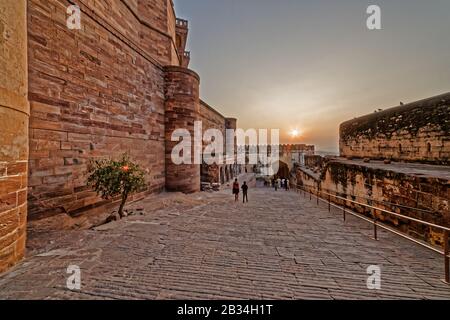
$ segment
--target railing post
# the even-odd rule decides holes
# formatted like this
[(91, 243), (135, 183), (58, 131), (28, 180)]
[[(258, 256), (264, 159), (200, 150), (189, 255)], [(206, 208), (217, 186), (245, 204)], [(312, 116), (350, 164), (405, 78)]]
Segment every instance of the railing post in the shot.
[(374, 239), (377, 240), (378, 240), (377, 231), (377, 220), (378, 219), (374, 218)]
[(319, 189), (317, 189), (316, 200), (317, 198), (317, 206), (319, 206)]
[(328, 211), (331, 212), (331, 195), (329, 195), (328, 198)]
[(450, 284), (450, 258), (448, 257), (450, 253), (449, 244), (449, 232), (448, 230), (444, 230), (444, 247), (445, 275), (445, 283)]
[(377, 240), (378, 240), (377, 227), (377, 222), (376, 211), (372, 208), (370, 208), (371, 213), (373, 217), (373, 222), (374, 230), (373, 228), (374, 234), (374, 239)]

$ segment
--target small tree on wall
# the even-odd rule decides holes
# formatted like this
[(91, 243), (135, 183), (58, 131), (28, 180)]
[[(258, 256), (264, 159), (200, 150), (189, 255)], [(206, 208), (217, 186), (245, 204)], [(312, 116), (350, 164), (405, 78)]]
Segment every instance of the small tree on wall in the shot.
[(119, 214), (120, 218), (124, 218), (124, 207), (129, 196), (133, 193), (142, 191), (145, 187), (144, 171), (136, 164), (132, 162), (127, 154), (123, 154), (120, 160), (116, 161), (111, 159), (93, 160), (90, 164), (88, 170), (89, 171), (88, 184), (90, 186), (104, 199), (109, 199), (121, 195), (121, 201), (119, 209)]

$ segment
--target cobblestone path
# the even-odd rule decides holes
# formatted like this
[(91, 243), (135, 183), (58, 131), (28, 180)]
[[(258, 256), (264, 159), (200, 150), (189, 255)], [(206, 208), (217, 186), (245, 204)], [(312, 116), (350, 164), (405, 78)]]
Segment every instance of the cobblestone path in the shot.
[[(255, 299), (450, 299), (450, 287), (439, 280), (443, 277), (443, 257), (393, 235), (379, 231), (380, 241), (371, 240), (372, 228), (365, 223), (350, 216), (345, 224), (338, 210), (330, 214), (324, 204), (317, 208), (316, 203), (296, 193), (259, 188), (250, 190), (250, 204), (234, 203), (230, 191), (190, 195), (194, 202), (189, 206), (165, 208), (145, 215), (134, 216), (93, 230), (65, 232), (63, 236), (48, 240), (49, 245), (39, 253), (30, 254), (24, 262), (10, 272), (0, 276), (0, 298), (40, 299)], [(81, 266), (81, 291), (74, 292), (66, 289), (66, 270), (69, 265)], [(367, 267), (378, 264), (381, 268), (381, 290), (367, 290)]]

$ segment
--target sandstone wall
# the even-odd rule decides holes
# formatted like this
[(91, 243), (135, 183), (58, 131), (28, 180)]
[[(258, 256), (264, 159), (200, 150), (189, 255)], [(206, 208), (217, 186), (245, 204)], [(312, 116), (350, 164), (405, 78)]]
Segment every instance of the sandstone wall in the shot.
[[(115, 199), (108, 201), (100, 199), (86, 184), (88, 161), (98, 157), (116, 157), (127, 151), (146, 171), (147, 191), (135, 197), (165, 189), (186, 192), (200, 191), (200, 165), (174, 165), (168, 156), (173, 146), (170, 139), (173, 129), (188, 128), (192, 134), (194, 121), (202, 118), (208, 127), (224, 127), (225, 120), (211, 107), (200, 115), (199, 76), (185, 67), (189, 64), (189, 54), (184, 51), (188, 32), (188, 22), (176, 18), (172, 0), (76, 0), (18, 0), (0, 2), (0, 141), (0, 272), (11, 266), (24, 255), (28, 189), (28, 218), (33, 219), (44, 218), (59, 214), (79, 215), (108, 210), (115, 206)], [(81, 8), (81, 30), (70, 30), (67, 26), (67, 8), (74, 3)]]
[(176, 15), (172, 1), (173, 0), (169, 0), (169, 4), (167, 5), (168, 25), (168, 34), (170, 35), (171, 39), (170, 51), (171, 57), (171, 65), (180, 65), (180, 61), (177, 49), (176, 30)]
[(29, 172), (30, 176), (30, 219), (44, 217), (60, 213), (75, 215), (105, 204), (86, 185), (86, 170), (89, 159), (94, 157), (117, 156), (126, 151), (147, 170), (148, 192), (161, 190), (165, 187), (164, 138), (164, 71), (161, 65), (170, 63), (170, 37), (167, 33), (167, 1), (97, 1), (91, 0), (77, 1), (82, 9), (82, 30), (69, 30), (66, 26), (66, 9), (70, 2), (62, 0), (29, 0), (28, 5), (28, 16), (29, 98), (31, 103)]
[[(228, 157), (233, 156), (231, 157), (235, 157), (237, 153), (237, 137), (235, 136), (236, 137), (232, 140), (229, 140), (225, 141), (225, 145), (226, 145), (225, 149), (225, 153), (228, 149), (230, 150), (234, 150), (234, 154), (232, 155), (227, 155)], [(234, 130), (235, 134), (238, 128), (237, 125), (237, 119), (235, 118), (226, 118), (225, 120), (225, 124), (226, 130)]]
[(224, 149), (224, 153), (226, 150), (226, 118), (210, 106), (203, 101), (200, 101), (200, 120), (202, 121), (202, 125), (203, 133), (209, 129), (215, 129), (219, 130), (222, 134), (224, 139), (223, 141)]
[(305, 166), (311, 168), (317, 168), (315, 167), (321, 168), (324, 162), (324, 158), (322, 156), (316, 155), (305, 155), (304, 160), (305, 158)]
[[(298, 184), (316, 193), (318, 189), (333, 194), (343, 197), (348, 194), (347, 199), (360, 202), (430, 222), (450, 227), (449, 201), (450, 197), (450, 181), (442, 179), (409, 175), (387, 170), (376, 169), (361, 165), (344, 163), (337, 161), (329, 161), (321, 173), (316, 173), (304, 168), (297, 171), (297, 178)], [(404, 232), (416, 237), (437, 245), (442, 245), (442, 234), (439, 230), (435, 230), (404, 219), (400, 219), (378, 211), (374, 213), (369, 210), (346, 201), (346, 206), (370, 217), (377, 216), (380, 220), (397, 228)], [(341, 205), (345, 202), (343, 201), (331, 199)], [(419, 209), (417, 211), (406, 207)]]
[[(194, 122), (200, 120), (199, 84), (200, 80), (197, 74), (190, 70), (180, 67), (171, 66), (165, 69), (165, 94), (166, 98), (165, 109), (165, 139), (166, 183), (166, 189), (170, 191), (177, 191), (186, 193), (190, 193), (200, 191), (200, 164), (194, 164), (194, 153), (195, 149), (194, 138)], [(178, 129), (186, 129), (189, 131), (191, 140), (191, 164), (178, 165), (173, 162), (171, 156), (173, 149), (180, 141), (172, 141), (172, 133)]]
[(442, 95), (368, 115), (343, 123), (340, 128), (340, 152), (342, 157), (353, 157), (379, 159), (389, 159), (414, 162), (418, 161), (439, 164), (450, 164), (450, 92)]
[[(202, 125), (203, 133), (209, 129), (216, 129), (220, 131), (224, 139), (223, 142), (223, 150), (225, 154), (226, 150), (226, 118), (219, 113), (205, 102), (200, 100), (200, 120), (202, 121)], [(220, 174), (221, 169), (223, 166), (222, 164), (218, 164), (210, 165), (202, 164), (201, 169), (201, 181), (211, 183), (221, 183)]]
[(0, 149), (0, 273), (15, 264), (24, 256), (26, 232), (27, 208), (27, 176), (29, 107), (27, 99), (27, 62), (26, 7), (26, 1), (22, 0), (0, 1)]

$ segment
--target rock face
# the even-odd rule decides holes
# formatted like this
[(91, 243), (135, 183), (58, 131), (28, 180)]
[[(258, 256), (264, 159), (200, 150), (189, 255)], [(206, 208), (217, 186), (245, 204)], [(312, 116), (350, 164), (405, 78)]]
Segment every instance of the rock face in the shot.
[(349, 157), (379, 159), (389, 159), (403, 161), (450, 165), (450, 93), (441, 95), (368, 115), (343, 123), (340, 128), (340, 153), (342, 157)]
[(14, 1), (1, 1), (0, 10), (0, 129), (0, 273), (12, 266), (24, 256), (26, 233), (27, 207), (27, 180), (29, 107), (27, 99), (27, 58), (26, 9), (27, 4), (25, 0), (18, 0)]
[[(86, 186), (87, 168), (90, 160), (99, 157), (115, 157), (126, 152), (146, 171), (147, 191), (135, 197), (159, 192), (165, 189), (188, 193), (200, 190), (200, 165), (188, 165), (174, 166), (168, 157), (171, 130), (182, 127), (193, 133), (193, 121), (199, 119), (217, 123), (217, 113), (213, 108), (203, 115), (200, 109), (199, 76), (189, 69), (190, 53), (185, 51), (189, 26), (188, 21), (176, 18), (172, 0), (77, 1), (81, 11), (81, 30), (69, 29), (67, 25), (67, 9), (72, 3), (65, 0), (0, 1), (0, 152), (0, 273), (23, 256), (27, 215), (27, 189), (28, 193), (28, 219), (35, 220), (63, 214), (75, 216), (99, 213), (114, 208), (116, 202), (102, 200)], [(224, 128), (226, 117), (219, 117)]]

